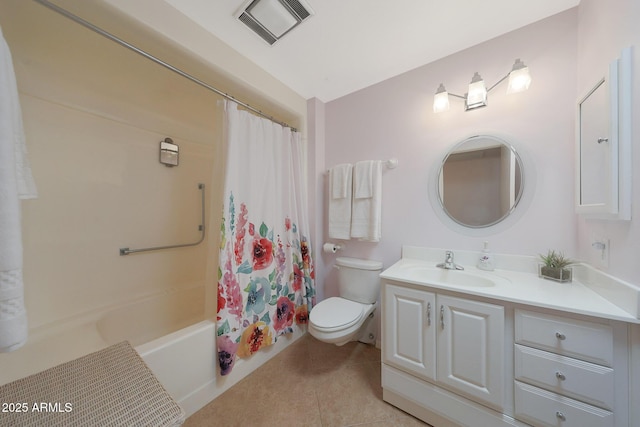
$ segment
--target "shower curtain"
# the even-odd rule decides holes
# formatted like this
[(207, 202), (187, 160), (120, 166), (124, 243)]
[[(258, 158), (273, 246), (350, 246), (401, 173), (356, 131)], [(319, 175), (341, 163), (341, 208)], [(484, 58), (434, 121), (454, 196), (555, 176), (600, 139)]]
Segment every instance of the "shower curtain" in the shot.
[(227, 145), (227, 156), (221, 241), (219, 257), (217, 328), (218, 361), (221, 375), (226, 375), (232, 370), (237, 357), (246, 358), (260, 349), (276, 342), (279, 336), (307, 326), (308, 315), (315, 301), (314, 270), (310, 244), (307, 205), (306, 148), (297, 132), (239, 109), (236, 103), (225, 100), (225, 137)]

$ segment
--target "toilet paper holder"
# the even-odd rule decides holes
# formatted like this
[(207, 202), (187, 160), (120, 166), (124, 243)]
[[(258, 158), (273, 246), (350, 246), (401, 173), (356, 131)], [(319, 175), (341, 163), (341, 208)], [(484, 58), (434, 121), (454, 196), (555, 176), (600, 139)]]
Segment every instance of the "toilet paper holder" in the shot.
[(328, 253), (335, 253), (339, 250), (345, 249), (343, 248), (346, 246), (328, 242), (323, 244), (323, 252)]

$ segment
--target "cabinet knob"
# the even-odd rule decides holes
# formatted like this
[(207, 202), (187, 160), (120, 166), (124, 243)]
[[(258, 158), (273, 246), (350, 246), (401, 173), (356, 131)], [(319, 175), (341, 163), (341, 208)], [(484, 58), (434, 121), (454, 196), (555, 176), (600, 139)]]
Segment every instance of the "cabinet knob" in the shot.
[(563, 421), (566, 421), (566, 417), (562, 412), (558, 411), (556, 412), (556, 416), (559, 420)]
[(566, 380), (566, 377), (562, 372), (558, 371), (555, 374), (556, 378), (562, 381)]
[(562, 340), (561, 341), (566, 339), (566, 337), (563, 333), (557, 332), (556, 331), (555, 335), (558, 340)]

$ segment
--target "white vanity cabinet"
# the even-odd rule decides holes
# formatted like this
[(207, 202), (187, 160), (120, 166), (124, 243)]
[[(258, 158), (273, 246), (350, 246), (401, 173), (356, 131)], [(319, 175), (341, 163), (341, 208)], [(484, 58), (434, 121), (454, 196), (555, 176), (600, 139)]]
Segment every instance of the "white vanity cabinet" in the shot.
[[(614, 426), (616, 417), (625, 419), (626, 405), (622, 402), (616, 402), (615, 394), (616, 388), (628, 387), (625, 379), (626, 375), (616, 377), (616, 370), (626, 371), (624, 353), (621, 361), (615, 347), (614, 330), (625, 326), (602, 322), (579, 320), (526, 310), (515, 310), (515, 342), (514, 346), (515, 368), (515, 417), (534, 425), (571, 427), (590, 426)], [(623, 395), (622, 400), (629, 398)]]
[(417, 377), (434, 382), (436, 378), (436, 297), (435, 293), (403, 286), (389, 285), (384, 286), (383, 305), (383, 322), (382, 357), (385, 362)]
[(481, 297), (404, 281), (387, 279), (382, 282), (382, 382), (384, 400), (437, 427), (471, 426), (488, 427), (508, 426), (563, 427), (635, 427), (636, 410), (630, 402), (637, 386), (633, 384), (633, 360), (639, 360), (640, 333), (634, 334), (628, 323)]
[(537, 258), (508, 255), (497, 256), (501, 267), (489, 273), (473, 266), (480, 254), (472, 251), (457, 251), (455, 257), (465, 270), (451, 270), (438, 267), (444, 256), (443, 249), (403, 246), (402, 258), (381, 273), (381, 331), (383, 400), (436, 427), (640, 427), (640, 288), (601, 272), (585, 264), (574, 266), (574, 282), (558, 283), (539, 278), (536, 273)]
[(504, 386), (504, 365), (505, 343), (504, 337), (505, 321), (504, 307), (492, 304), (444, 295), (437, 295), (439, 325), (437, 335), (437, 382), (478, 402), (499, 410), (503, 408)]
[(501, 410), (504, 404), (504, 343), (505, 315), (503, 306), (441, 294), (411, 287), (385, 283), (383, 299), (383, 359), (384, 363), (494, 409)]

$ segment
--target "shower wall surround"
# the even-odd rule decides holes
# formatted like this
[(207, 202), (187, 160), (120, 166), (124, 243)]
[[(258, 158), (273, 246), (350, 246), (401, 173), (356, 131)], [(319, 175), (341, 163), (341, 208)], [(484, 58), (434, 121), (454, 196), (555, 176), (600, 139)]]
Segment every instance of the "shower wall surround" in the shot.
[[(40, 199), (23, 204), (23, 214), (26, 304), (31, 329), (47, 325), (107, 306), (116, 305), (165, 290), (203, 286), (207, 272), (208, 245), (168, 252), (120, 257), (118, 249), (124, 246), (160, 245), (199, 238), (200, 195), (197, 182), (211, 182), (216, 150), (213, 118), (216, 112), (215, 98), (201, 94), (197, 87), (185, 83), (178, 77), (31, 2), (20, 7), (4, 1), (0, 16), (14, 18), (0, 21), (14, 55), (28, 147), (41, 193)], [(171, 169), (158, 162), (158, 145), (168, 135), (181, 146), (181, 166)], [(207, 188), (207, 201), (216, 189)]]
[[(26, 301), (31, 329), (55, 323), (107, 306), (122, 304), (139, 297), (175, 289), (207, 285), (207, 314), (215, 313), (215, 302), (219, 217), (224, 167), (221, 140), (221, 118), (216, 95), (35, 3), (10, 0), (0, 3), (0, 24), (14, 57), (30, 156), (42, 197), (35, 201), (23, 204), (23, 215)], [(92, 8), (107, 7), (103, 4), (86, 8), (81, 15), (88, 19), (97, 18), (96, 23), (186, 70), (214, 80), (228, 82), (211, 72), (212, 67), (143, 26), (135, 27), (121, 12), (97, 13)], [(206, 209), (207, 239), (200, 246), (119, 257), (119, 247), (157, 246), (199, 238), (200, 202), (199, 182), (206, 183)], [(169, 136), (181, 147), (180, 166), (169, 169), (158, 162), (158, 144)], [(300, 127), (305, 108), (304, 99), (296, 100), (301, 107), (293, 107), (295, 96), (273, 83), (269, 90), (286, 94), (288, 111), (299, 110), (285, 118)], [(246, 86), (253, 80), (270, 79), (264, 71), (238, 60), (232, 66), (245, 65)], [(247, 87), (234, 93), (239, 96), (252, 93)], [(60, 2), (74, 9), (78, 4)], [(263, 106), (267, 95), (257, 103)]]

